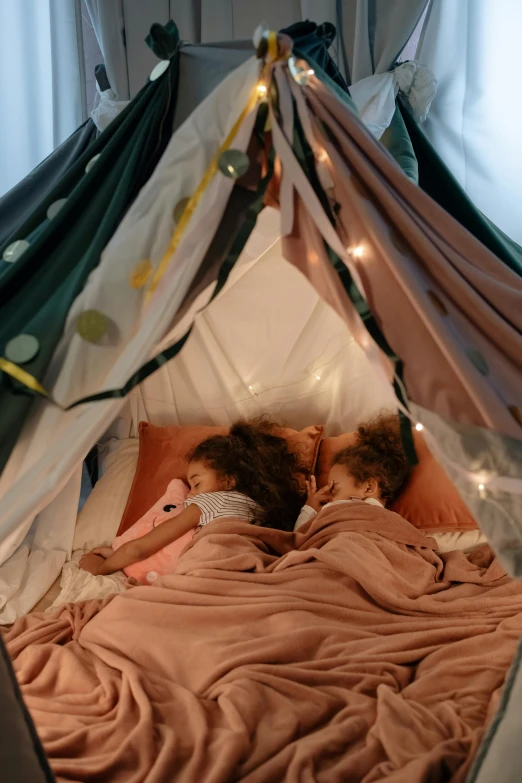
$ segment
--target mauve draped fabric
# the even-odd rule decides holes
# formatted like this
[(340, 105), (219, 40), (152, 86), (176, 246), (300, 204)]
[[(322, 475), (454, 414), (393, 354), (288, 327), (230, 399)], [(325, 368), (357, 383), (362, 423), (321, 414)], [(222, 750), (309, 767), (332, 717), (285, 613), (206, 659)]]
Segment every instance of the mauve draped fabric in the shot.
[(139, 783), (262, 781), (342, 781), (409, 783), (440, 779), (462, 783), (483, 731), (495, 707), (522, 628), (522, 584), (508, 579), (486, 545), (468, 558), (458, 551), (438, 557), (430, 540), (396, 514), (361, 502), (326, 509), (296, 534), (256, 527), (231, 519), (218, 520), (198, 534), (178, 562), (176, 571), (150, 587), (137, 587), (104, 602), (65, 605), (50, 615), (35, 614), (20, 618), (6, 636), (21, 688), (58, 780)]
[[(336, 230), (345, 247), (361, 247), (361, 255), (352, 254), (352, 262), (362, 281), (368, 302), (389, 344), (404, 362), (406, 387), (410, 398), (424, 407), (457, 422), (484, 426), (516, 438), (522, 438), (522, 416), (519, 396), (522, 384), (522, 280), (404, 175), (382, 146), (370, 136), (352, 112), (338, 101), (319, 80), (312, 78), (305, 90), (316, 142), (327, 151), (330, 161), (328, 168), (334, 185), (330, 197), (338, 206)], [(286, 256), (317, 285), (319, 265), (329, 264), (324, 253), (315, 253), (297, 208), (292, 237), (306, 241), (309, 253), (293, 252), (291, 240), (285, 243)], [(318, 291), (332, 303), (325, 281)], [(291, 168), (300, 164), (288, 154), (284, 163)], [(332, 276), (325, 270), (322, 274), (325, 279)], [(315, 214), (309, 217), (317, 222), (320, 218)]]

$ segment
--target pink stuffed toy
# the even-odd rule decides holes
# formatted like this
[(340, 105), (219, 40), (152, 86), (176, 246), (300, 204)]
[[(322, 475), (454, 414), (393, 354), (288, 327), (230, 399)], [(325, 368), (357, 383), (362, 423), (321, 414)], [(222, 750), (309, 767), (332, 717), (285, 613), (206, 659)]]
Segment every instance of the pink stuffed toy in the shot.
[[(161, 523), (171, 519), (183, 511), (184, 503), (190, 491), (182, 480), (175, 479), (170, 482), (164, 495), (156, 502), (152, 508), (121, 536), (116, 537), (112, 544), (114, 551), (127, 542), (144, 536)], [(196, 528), (194, 528), (153, 555), (144, 560), (126, 567), (124, 571), (129, 577), (133, 577), (144, 584), (152, 584), (159, 575), (163, 575), (173, 571), (183, 548), (189, 543), (194, 535)]]

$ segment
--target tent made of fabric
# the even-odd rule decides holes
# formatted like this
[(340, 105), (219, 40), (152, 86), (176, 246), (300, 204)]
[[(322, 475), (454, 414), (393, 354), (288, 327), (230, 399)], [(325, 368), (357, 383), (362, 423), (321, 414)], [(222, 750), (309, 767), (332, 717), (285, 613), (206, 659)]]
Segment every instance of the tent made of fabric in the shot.
[[(36, 400), (1, 479), (2, 578), (10, 601), (1, 620), (29, 609), (52, 582), (73, 540), (82, 459), (112, 424), (128, 437), (144, 417), (156, 423), (226, 423), (261, 410), (282, 415), (291, 426), (324, 422), (331, 434), (352, 427), (363, 417), (384, 407), (400, 409), (404, 422), (421, 420), (429, 442), (512, 574), (520, 572), (522, 536), (516, 522), (521, 513), (520, 470), (521, 279), (408, 178), (329, 85), (319, 79), (310, 63), (291, 56), (289, 37), (267, 37), (265, 60), (250, 58), (222, 82), (176, 131), (159, 165), (127, 213), (67, 315), (64, 331), (42, 380), (47, 396)], [(94, 315), (95, 335), (80, 326)]]

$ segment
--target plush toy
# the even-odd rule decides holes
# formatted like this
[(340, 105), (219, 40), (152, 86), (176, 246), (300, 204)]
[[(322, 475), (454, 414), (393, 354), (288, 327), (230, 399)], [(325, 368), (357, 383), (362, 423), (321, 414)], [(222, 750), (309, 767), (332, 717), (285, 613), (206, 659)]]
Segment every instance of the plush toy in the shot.
[[(165, 493), (144, 516), (125, 532), (111, 543), (114, 551), (125, 543), (140, 538), (164, 522), (173, 518), (183, 511), (185, 501), (190, 491), (182, 480), (174, 479), (169, 484)], [(173, 571), (182, 550), (191, 540), (195, 532), (195, 528), (143, 561), (126, 567), (124, 571), (129, 577), (133, 577), (143, 584), (152, 584), (160, 576)]]

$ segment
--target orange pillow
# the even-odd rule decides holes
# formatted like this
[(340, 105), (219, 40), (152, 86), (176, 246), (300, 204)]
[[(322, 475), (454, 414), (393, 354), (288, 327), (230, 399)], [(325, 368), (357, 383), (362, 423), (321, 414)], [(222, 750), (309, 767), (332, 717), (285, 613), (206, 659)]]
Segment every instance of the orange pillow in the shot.
[[(152, 425), (146, 422), (139, 422), (139, 454), (135, 475), (117, 535), (121, 535), (148, 511), (164, 493), (170, 481), (176, 478), (187, 481), (187, 454), (200, 443), (211, 436), (228, 433), (228, 428), (208, 426), (171, 426), (161, 427)], [(324, 426), (310, 426), (299, 432), (288, 428), (281, 428), (280, 434), (286, 439), (290, 447), (299, 454), (304, 465), (312, 473), (315, 468)]]
[[(390, 508), (419, 529), (440, 532), (476, 530), (478, 526), (471, 513), (442, 467), (432, 455), (422, 435), (414, 433), (415, 443), (419, 464), (413, 468), (410, 477), (405, 486)], [(333, 462), (335, 454), (352, 444), (357, 433), (347, 433), (336, 437), (328, 438), (323, 440), (320, 447), (317, 469), (318, 486), (324, 486), (327, 482), (328, 472)]]

